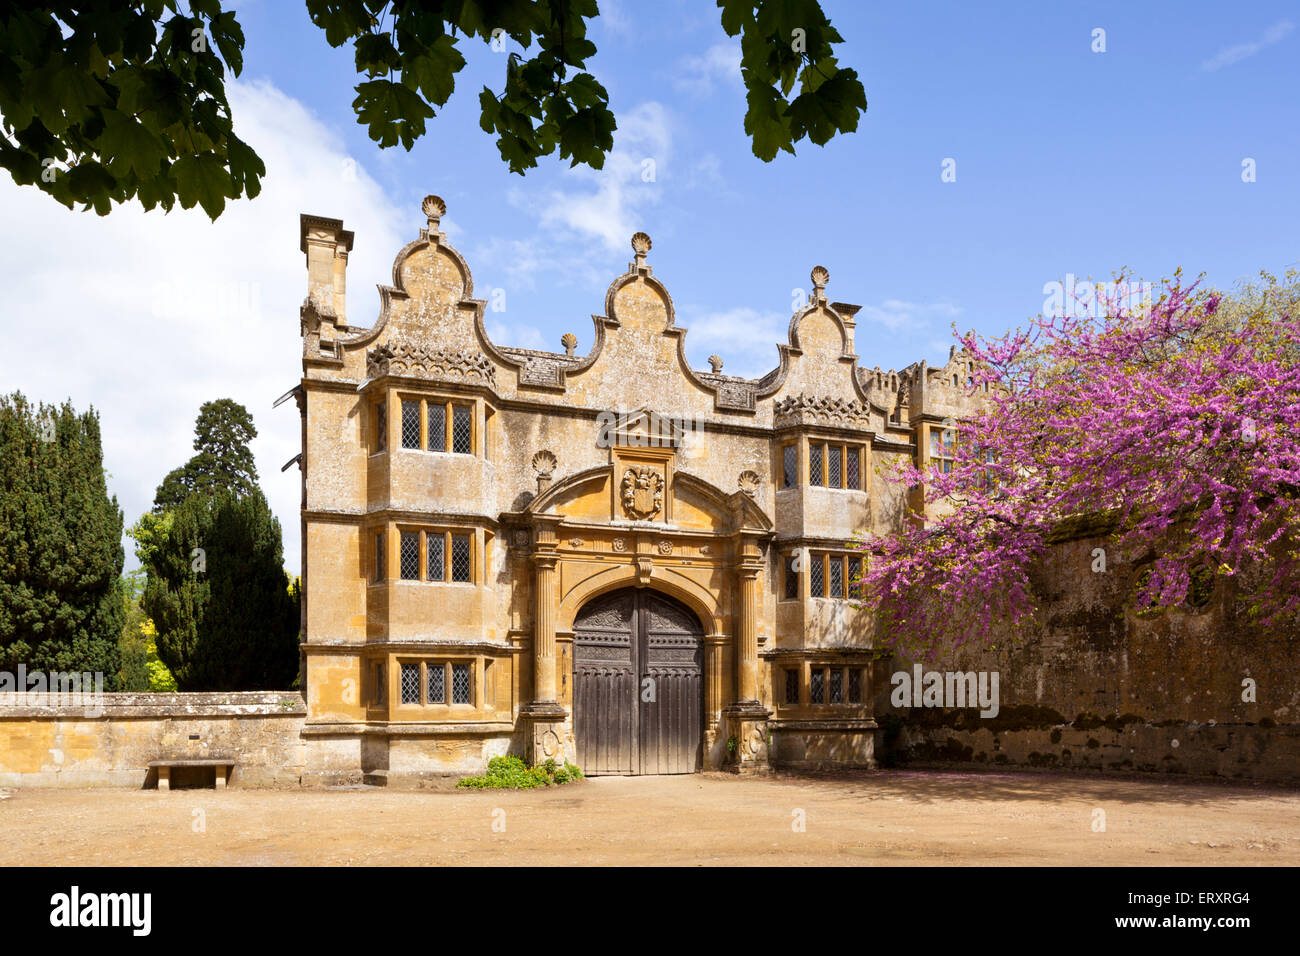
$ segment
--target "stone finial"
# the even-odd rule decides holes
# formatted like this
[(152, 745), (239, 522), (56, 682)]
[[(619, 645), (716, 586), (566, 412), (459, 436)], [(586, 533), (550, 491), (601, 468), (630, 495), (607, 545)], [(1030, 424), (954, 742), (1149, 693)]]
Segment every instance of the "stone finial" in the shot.
[(427, 218), (428, 227), (430, 231), (437, 231), (441, 217), (446, 211), (446, 204), (441, 197), (434, 195), (427, 195), (422, 202), (422, 210)]
[(716, 354), (708, 356), (708, 361), (714, 373), (720, 373), (723, 367), (723, 359)]
[(562, 336), (561, 343), (565, 350), (565, 355), (573, 355), (578, 343), (577, 337), (572, 333), (566, 333)]
[(810, 275), (814, 288), (815, 295), (820, 296), (829, 280), (829, 273), (827, 269), (821, 265), (817, 265), (812, 270)]
[(631, 244), (634, 254), (637, 266), (644, 265), (645, 257), (652, 247), (652, 241), (648, 234), (641, 232), (636, 232), (631, 239)]

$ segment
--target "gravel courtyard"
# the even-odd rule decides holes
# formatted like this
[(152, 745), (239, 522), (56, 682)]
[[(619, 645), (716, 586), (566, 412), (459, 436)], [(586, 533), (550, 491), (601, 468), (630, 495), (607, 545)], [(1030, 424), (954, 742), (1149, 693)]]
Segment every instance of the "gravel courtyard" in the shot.
[(240, 790), (12, 790), (0, 792), (1, 865), (510, 865), (660, 865), (1066, 864), (1071, 865), (1300, 865), (1300, 790), (1173, 780), (1023, 773), (971, 774), (915, 771), (882, 771), (854, 776), (737, 778), (718, 774), (668, 777), (598, 778), (539, 791)]

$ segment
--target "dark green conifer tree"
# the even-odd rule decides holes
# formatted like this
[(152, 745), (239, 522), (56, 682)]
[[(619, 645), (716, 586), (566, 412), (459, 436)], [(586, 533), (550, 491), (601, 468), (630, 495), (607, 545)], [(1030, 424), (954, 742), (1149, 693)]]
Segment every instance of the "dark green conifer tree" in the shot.
[(157, 627), (157, 654), (173, 674), (181, 691), (277, 690), (290, 688), (299, 669), (299, 602), (283, 566), (282, 530), (259, 487), (248, 441), (257, 434), (247, 410), (228, 399), (204, 404), (196, 424), (195, 456), (185, 466), (170, 473), (158, 490), (154, 511), (170, 515), (170, 520), (143, 521), (137, 526), (138, 552), (149, 575), (141, 605)]
[(0, 397), (0, 669), (13, 672), (21, 662), (28, 671), (103, 673), (105, 690), (118, 688), (119, 642), (126, 608), (120, 578), (125, 558), (121, 540), (124, 519), (115, 497), (108, 495), (97, 412), (76, 413), (70, 404), (34, 407), (19, 393)]

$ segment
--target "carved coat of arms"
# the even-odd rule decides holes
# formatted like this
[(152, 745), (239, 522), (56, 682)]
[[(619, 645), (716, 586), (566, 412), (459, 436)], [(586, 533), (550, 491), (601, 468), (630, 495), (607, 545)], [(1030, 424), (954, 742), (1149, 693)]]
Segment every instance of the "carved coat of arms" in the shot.
[(622, 504), (627, 515), (633, 519), (644, 520), (652, 518), (659, 513), (662, 507), (664, 478), (654, 467), (630, 467), (625, 472), (621, 485)]

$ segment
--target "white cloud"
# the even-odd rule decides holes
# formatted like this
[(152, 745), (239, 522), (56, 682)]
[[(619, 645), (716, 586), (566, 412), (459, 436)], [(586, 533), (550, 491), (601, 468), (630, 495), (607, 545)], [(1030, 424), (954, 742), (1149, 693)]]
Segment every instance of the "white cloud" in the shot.
[(741, 64), (741, 49), (738, 41), (716, 43), (700, 55), (686, 57), (679, 61), (672, 86), (679, 92), (700, 97), (706, 97), (712, 94), (719, 83), (731, 84), (737, 88), (742, 87)]
[[(299, 451), (299, 418), (292, 402), (273, 410), (270, 403), (302, 377), (298, 310), (306, 291), (305, 261), (299, 249), (298, 214), (304, 212), (339, 218), (358, 235), (348, 268), (348, 318), (354, 324), (371, 325), (378, 311), (375, 283), (390, 282), (392, 254), (422, 224), (418, 209), (398, 210), (361, 164), (351, 159), (333, 134), (301, 104), (267, 83), (235, 83), (227, 85), (237, 130), (262, 156), (268, 170), (258, 199), (233, 203), (214, 224), (199, 209), (145, 212), (137, 205), (118, 207), (106, 217), (66, 209), (32, 188), (0, 182), (0, 213), (7, 225), (0, 250), (0, 310), (6, 318), (6, 347), (0, 351), (0, 382), (35, 399), (54, 402), (70, 397), (78, 411), (93, 405), (100, 414), (110, 492), (117, 495), (128, 525), (150, 506), (155, 488), (167, 472), (191, 457), (194, 418), (203, 401), (227, 396), (247, 406), (260, 434), (253, 445), (262, 486), (283, 527), (287, 566), (298, 568), (300, 475), (295, 467), (282, 474), (279, 467)], [(135, 566), (131, 541), (127, 541), (128, 566)]]
[[(738, 307), (721, 311), (711, 311), (690, 305), (681, 307), (682, 323), (688, 330), (686, 345), (692, 367), (707, 370), (707, 356), (717, 352), (725, 361), (723, 373), (752, 378), (762, 376), (773, 369), (780, 360), (776, 345), (787, 341), (791, 313), (763, 312), (747, 307)], [(905, 329), (914, 332), (929, 329), (941, 322), (949, 322), (963, 313), (961, 307), (948, 303), (915, 303), (889, 298), (877, 305), (864, 306), (857, 314), (856, 346), (860, 356), (866, 349), (868, 359), (872, 350), (871, 330), (863, 325), (874, 323), (891, 331)], [(929, 344), (933, 349), (936, 340), (931, 340)]]
[(770, 372), (780, 361), (776, 344), (787, 342), (788, 326), (791, 316), (773, 312), (761, 312), (748, 307), (738, 307), (723, 311), (707, 311), (690, 306), (682, 308), (683, 322), (687, 329), (686, 344), (692, 367), (708, 370), (707, 357), (714, 352), (724, 359), (724, 374), (754, 378)]
[(891, 330), (896, 330), (902, 328), (915, 329), (927, 327), (931, 319), (946, 319), (950, 321), (962, 314), (962, 308), (948, 303), (918, 303), (889, 298), (878, 305), (864, 305), (856, 317), (860, 326), (863, 320), (879, 324)]
[(485, 322), (489, 338), (495, 345), (558, 352), (558, 343), (548, 344), (540, 330), (536, 327), (491, 320)]
[(1258, 40), (1234, 45), (1225, 48), (1201, 64), (1203, 71), (1214, 71), (1241, 61), (1255, 55), (1265, 48), (1281, 41), (1293, 30), (1294, 24), (1286, 19), (1271, 25)]
[[(555, 238), (597, 238), (611, 250), (625, 250), (632, 234), (642, 228), (643, 211), (660, 200), (659, 180), (668, 174), (672, 155), (672, 125), (667, 110), (658, 102), (646, 102), (621, 115), (613, 149), (600, 171), (581, 166), (566, 170), (565, 177), (576, 182), (579, 188), (551, 190), (540, 204), (530, 210), (539, 217), (541, 228), (568, 233)], [(519, 206), (532, 205), (529, 195), (516, 191), (510, 198)]]
[[(584, 250), (562, 248), (541, 238), (511, 239), (495, 236), (482, 243), (461, 249), (474, 265), (477, 296), (487, 298), (494, 277), (509, 293), (536, 288), (539, 276), (550, 287), (573, 285), (603, 292), (609, 281), (608, 263), (601, 263), (601, 269)], [(499, 278), (504, 273), (504, 282)]]
[(599, 6), (600, 15), (596, 22), (606, 35), (613, 38), (628, 38), (635, 37), (637, 32), (636, 18), (626, 7), (623, 0), (602, 0)]

